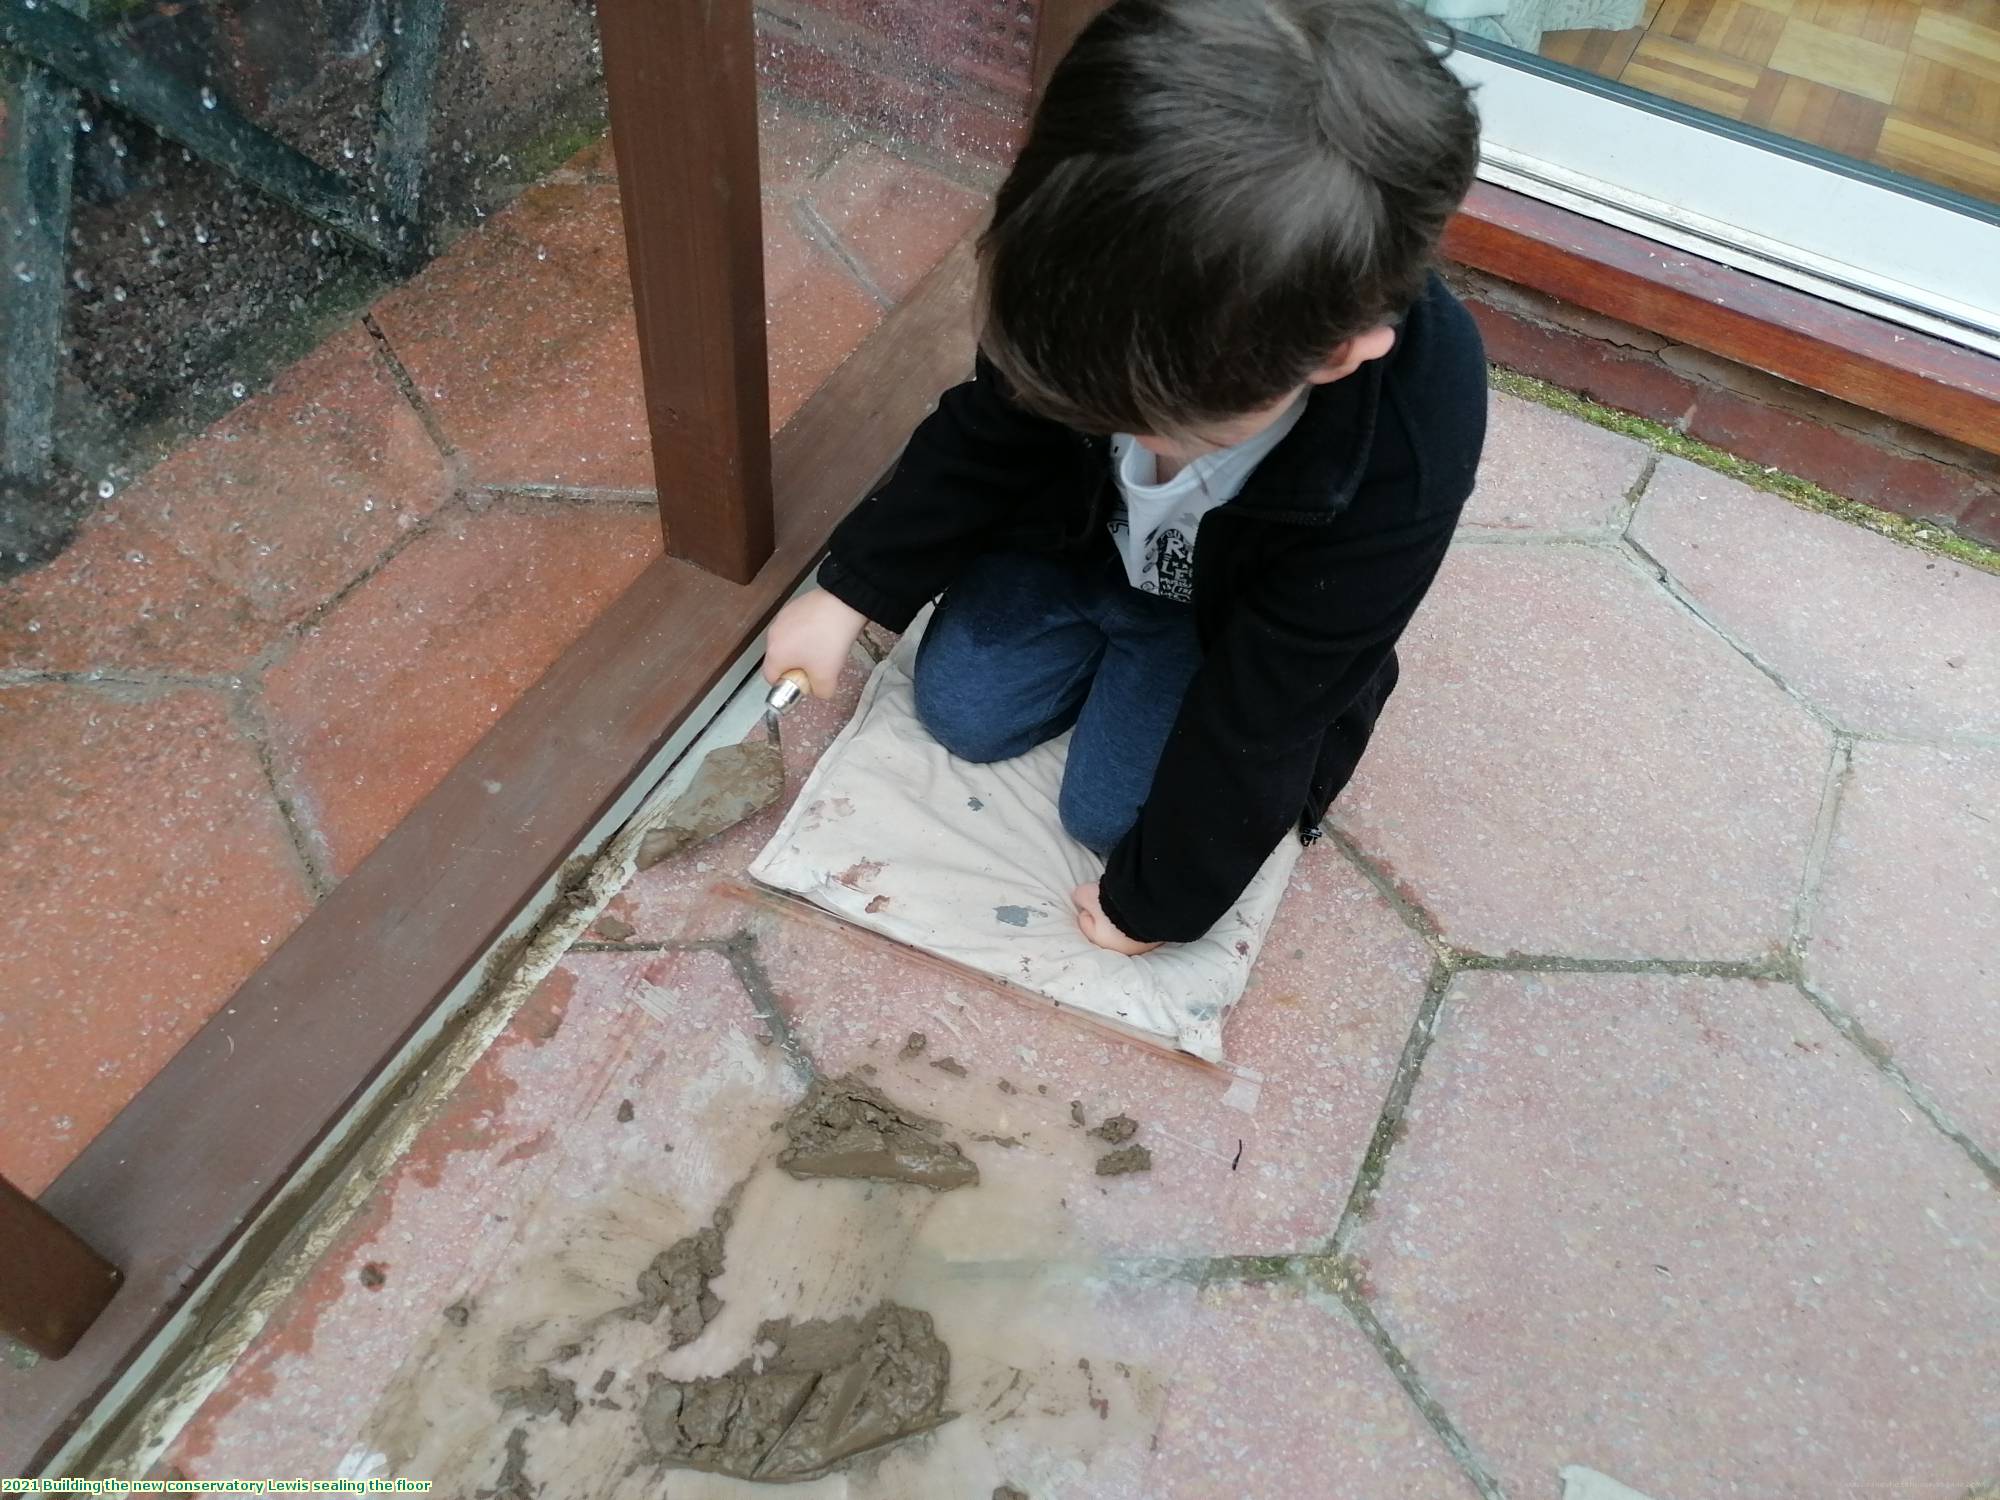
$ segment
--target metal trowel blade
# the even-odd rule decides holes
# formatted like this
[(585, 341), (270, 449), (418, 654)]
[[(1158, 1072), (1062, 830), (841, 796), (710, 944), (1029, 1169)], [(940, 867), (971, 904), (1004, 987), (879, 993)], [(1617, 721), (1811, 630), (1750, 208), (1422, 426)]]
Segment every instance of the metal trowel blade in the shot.
[(657, 825), (645, 834), (636, 856), (636, 867), (643, 869), (708, 840), (776, 803), (784, 787), (784, 760), (775, 741), (732, 744), (712, 750), (704, 758), (687, 787)]

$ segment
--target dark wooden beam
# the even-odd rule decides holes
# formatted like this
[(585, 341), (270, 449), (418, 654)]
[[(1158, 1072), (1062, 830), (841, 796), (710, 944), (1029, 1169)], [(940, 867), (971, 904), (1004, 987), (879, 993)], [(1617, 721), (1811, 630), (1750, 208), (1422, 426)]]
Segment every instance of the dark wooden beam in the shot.
[(1442, 250), (1454, 261), (1974, 447), (2000, 454), (2000, 359), (1807, 294), (1509, 190), (1480, 183), (1447, 230)]
[(26, 58), (0, 56), (0, 132), (5, 153), (0, 155), (0, 478), (31, 486), (48, 477), (55, 449), (55, 408), (62, 358), (62, 328), (77, 92), (52, 73)]
[(194, 85), (119, 44), (116, 37), (58, 5), (19, 0), (0, 0), (0, 46), (20, 53), (91, 94), (109, 99), (165, 136), (380, 255), (394, 259), (405, 234), (393, 211), (373, 203), (346, 178), (308, 157), (253, 122), (213, 88)]
[(698, 5), (654, 0), (600, 0), (597, 8), (662, 523), (668, 552), (736, 582), (749, 581), (771, 554), (774, 538), (754, 34), (751, 0), (710, 0)]
[(0, 1177), (0, 1245), (6, 1246), (5, 1260), (0, 1262), (0, 1334), (14, 1339), (48, 1360), (66, 1356), (110, 1301), (121, 1279), (117, 1269), (33, 1200)]
[(40, 1202), (126, 1269), (127, 1282), (67, 1360), (26, 1371), (0, 1367), (0, 1475), (35, 1473), (373, 1081), (475, 966), (813, 567), (832, 527), (888, 467), (935, 396), (971, 368), (971, 251), (963, 244), (873, 332), (775, 439), (776, 551), (747, 586), (735, 586), (675, 558), (656, 561), (303, 924), (56, 1180)]
[(429, 150), (432, 101), (444, 16), (444, 0), (394, 0), (392, 25), (377, 111), (374, 175), (382, 202), (389, 208), (399, 237), (397, 248), (401, 264), (412, 266), (423, 259), (422, 204), (425, 168)]

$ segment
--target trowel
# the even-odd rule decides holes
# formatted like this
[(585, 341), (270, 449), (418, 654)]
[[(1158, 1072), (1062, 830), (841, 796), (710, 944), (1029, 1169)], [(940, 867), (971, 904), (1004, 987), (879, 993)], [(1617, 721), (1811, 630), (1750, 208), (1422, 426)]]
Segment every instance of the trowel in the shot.
[(780, 716), (803, 696), (810, 683), (804, 672), (794, 669), (785, 673), (768, 691), (763, 719), (764, 740), (723, 746), (706, 754), (686, 789), (642, 838), (636, 857), (636, 867), (643, 869), (705, 842), (776, 803), (784, 788), (784, 766), (780, 738)]

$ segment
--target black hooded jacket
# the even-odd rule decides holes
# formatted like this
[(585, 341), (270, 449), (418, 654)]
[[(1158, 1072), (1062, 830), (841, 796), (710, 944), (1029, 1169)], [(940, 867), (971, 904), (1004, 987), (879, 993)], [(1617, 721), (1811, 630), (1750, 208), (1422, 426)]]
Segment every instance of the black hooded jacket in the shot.
[[(1106, 915), (1139, 941), (1190, 941), (1203, 935), (1240, 895), (1279, 840), (1295, 827), (1310, 836), (1353, 772), (1397, 675), (1394, 646), (1434, 579), (1472, 487), (1486, 422), (1485, 364), (1476, 325), (1436, 276), (1403, 320), (1390, 354), (1312, 392), (1297, 426), (1255, 470), (1238, 496), (1204, 515), (1196, 535), (1192, 602), (1203, 652), (1135, 827), (1111, 853), (1100, 889)], [(1110, 546), (1107, 525), (1116, 496), (1108, 438), (1084, 435), (1018, 407), (999, 373), (982, 356), (973, 379), (949, 391), (915, 432), (894, 473), (836, 529), (819, 581), (833, 595), (887, 628), (901, 630), (979, 554), (1003, 550), (1073, 553)]]

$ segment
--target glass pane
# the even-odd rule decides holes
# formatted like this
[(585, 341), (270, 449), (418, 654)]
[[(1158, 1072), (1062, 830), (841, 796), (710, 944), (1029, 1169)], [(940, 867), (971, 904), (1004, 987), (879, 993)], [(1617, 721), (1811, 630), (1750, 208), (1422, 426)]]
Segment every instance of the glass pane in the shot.
[(1643, 93), (1781, 136), (1814, 149), (1988, 204), (2000, 203), (2000, 0), (1424, 0), (1423, 9), (1462, 31), (1611, 80)]
[(614, 194), (607, 214), (590, 154), (606, 116), (593, 14), (576, 0), (43, 0), (10, 8), (0, 46), (5, 432), (0, 518), (0, 832), (13, 898), (0, 921), (0, 989), (11, 1062), (0, 1078), (0, 1173), (32, 1192), (50, 1180), (465, 753), (659, 550), (643, 458), (618, 413), (637, 398)]
[(773, 425), (782, 424), (812, 390), (949, 249), (980, 223), (1022, 128), (1035, 12), (1024, 0), (804, 0), (757, 8)]
[[(0, 925), (0, 1016), (12, 1049), (0, 1082), (0, 1173), (31, 1193), (45, 1185), (653, 560), (661, 538), (597, 23), (589, 0), (20, 0), (0, 27), (0, 407), (0, 839), (13, 885)], [(1020, 128), (1033, 14), (1021, 1), (782, 0), (758, 7), (773, 423), (780, 425), (980, 218)]]

